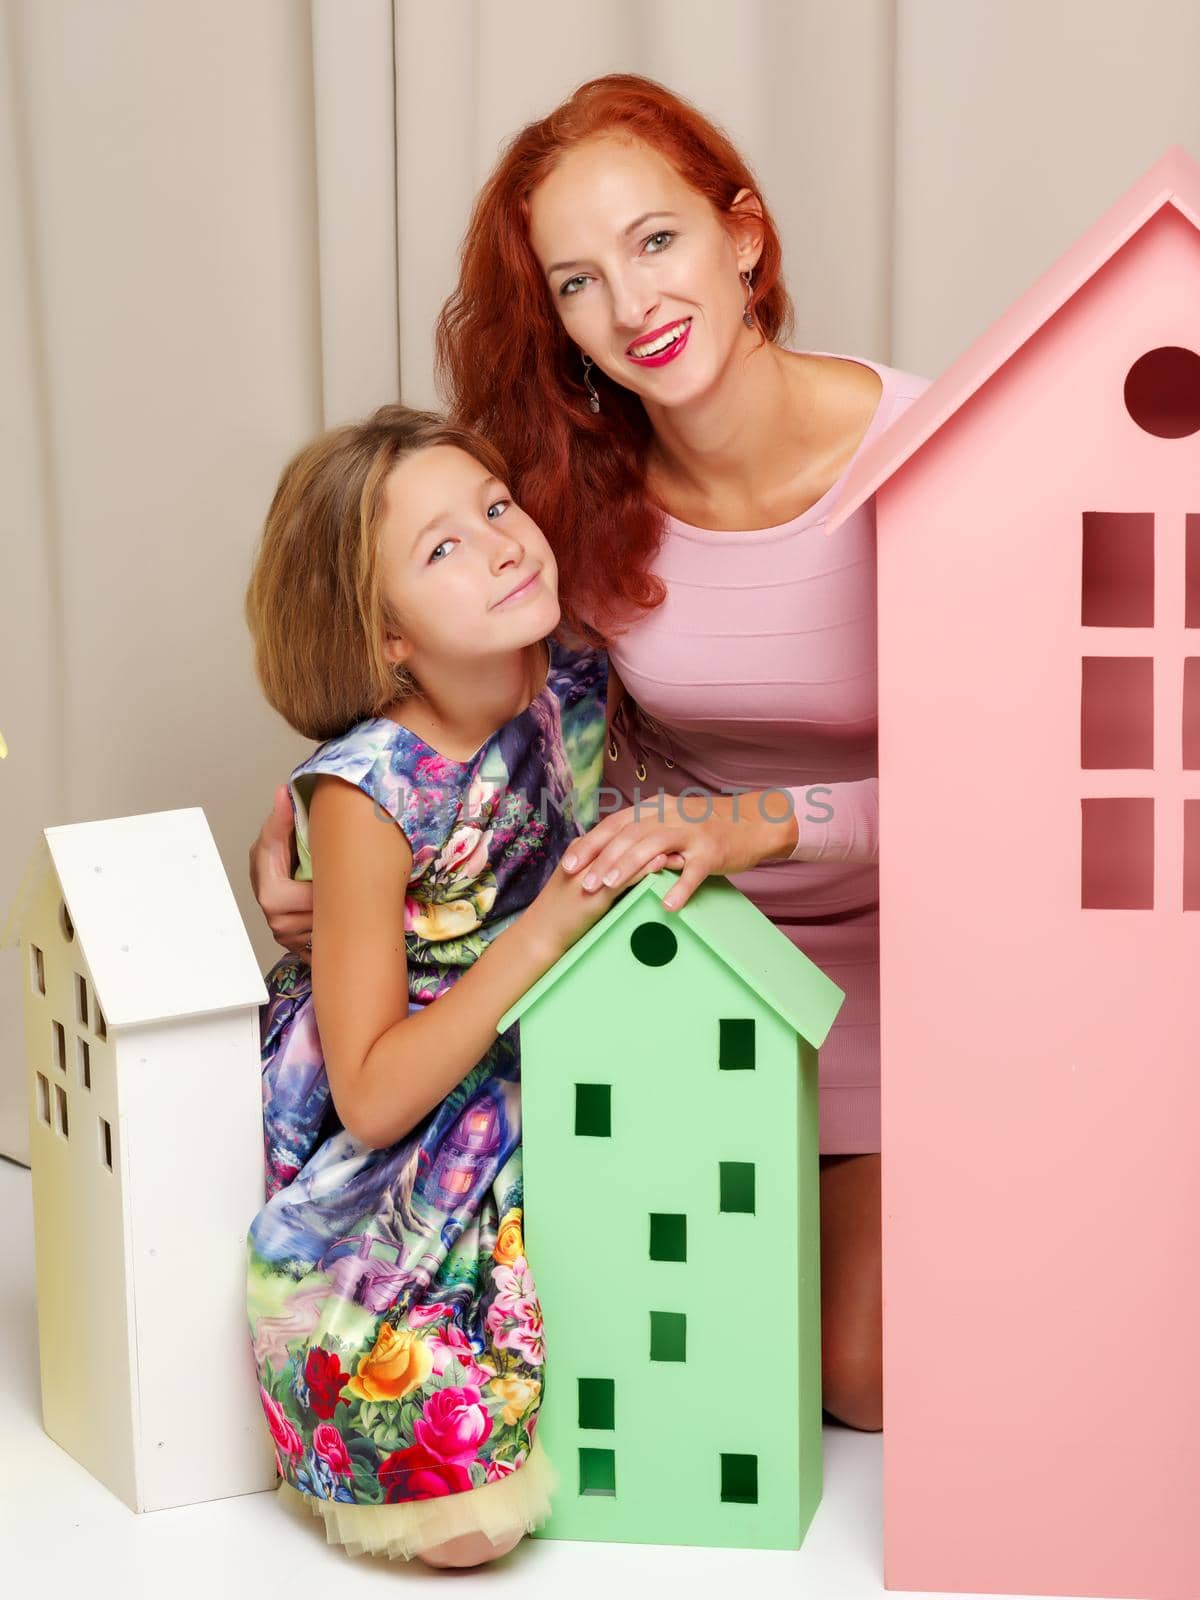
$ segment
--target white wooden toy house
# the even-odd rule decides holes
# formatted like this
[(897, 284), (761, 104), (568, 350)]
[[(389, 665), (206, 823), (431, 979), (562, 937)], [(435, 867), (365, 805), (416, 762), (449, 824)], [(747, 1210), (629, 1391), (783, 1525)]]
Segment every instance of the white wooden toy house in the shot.
[(267, 999), (264, 984), (204, 812), (193, 808), (47, 828), (45, 867), (19, 928), (24, 981), (43, 1423), (47, 1433), (136, 1512), (273, 1488), (274, 1458), (264, 1430), (244, 1312), (245, 1234), (264, 1196), (258, 1005)]

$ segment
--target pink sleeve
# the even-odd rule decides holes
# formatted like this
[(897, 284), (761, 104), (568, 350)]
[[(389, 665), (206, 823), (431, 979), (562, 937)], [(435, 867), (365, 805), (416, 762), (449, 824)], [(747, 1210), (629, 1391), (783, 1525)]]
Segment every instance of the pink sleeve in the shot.
[(799, 829), (798, 842), (788, 860), (877, 864), (879, 851), (878, 778), (871, 777), (860, 780), (786, 788), (785, 792), (791, 796)]

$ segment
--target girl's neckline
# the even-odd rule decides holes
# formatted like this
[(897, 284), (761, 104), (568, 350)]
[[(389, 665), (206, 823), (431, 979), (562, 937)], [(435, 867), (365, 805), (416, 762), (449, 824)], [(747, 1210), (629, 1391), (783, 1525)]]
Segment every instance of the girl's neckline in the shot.
[(419, 745), (441, 761), (465, 770), (474, 766), (496, 738), (501, 729), (526, 716), (534, 704), (550, 690), (550, 681), (558, 656), (558, 645), (553, 635), (546, 638), (547, 658), (546, 672), (541, 686), (524, 708), (490, 734), (466, 760), (461, 760), (443, 753), (406, 726), (386, 716), (368, 719), (372, 722), (385, 724), (396, 733), (404, 734), (412, 742)]
[(708, 529), (686, 522), (665, 512), (665, 534), (704, 543), (733, 542), (765, 542), (786, 537), (826, 519), (853, 464), (882, 427), (889, 397), (889, 368), (865, 358), (854, 358), (819, 350), (807, 350), (799, 353), (828, 357), (867, 367), (880, 377), (882, 387), (871, 419), (858, 445), (838, 476), (822, 496), (804, 511), (780, 523), (763, 528), (746, 530)]

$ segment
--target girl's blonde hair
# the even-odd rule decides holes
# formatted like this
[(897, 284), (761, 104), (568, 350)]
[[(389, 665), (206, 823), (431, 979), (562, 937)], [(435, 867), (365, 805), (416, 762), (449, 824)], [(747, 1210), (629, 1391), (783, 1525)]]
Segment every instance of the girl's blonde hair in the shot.
[(390, 663), (384, 652), (385, 633), (400, 633), (400, 623), (383, 592), (379, 555), (386, 478), (399, 461), (420, 450), (443, 444), (464, 450), (501, 481), (507, 481), (507, 467), (497, 450), (472, 431), (449, 423), (436, 413), (390, 403), (364, 421), (331, 429), (301, 449), (284, 467), (267, 516), (245, 599), (245, 616), (253, 639), (256, 673), (268, 702), (301, 734), (320, 741), (342, 734), (357, 722), (376, 715), (418, 690), (410, 674)]

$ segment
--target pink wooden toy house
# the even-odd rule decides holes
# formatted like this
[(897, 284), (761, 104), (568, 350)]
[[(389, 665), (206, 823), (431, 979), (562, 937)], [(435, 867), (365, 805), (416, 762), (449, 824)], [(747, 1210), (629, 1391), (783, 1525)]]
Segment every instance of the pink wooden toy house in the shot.
[(885, 1584), (891, 1589), (1195, 1599), (1200, 1588), (1200, 984), (1200, 165), (1175, 146), (856, 460), (827, 531), (877, 493), (881, 846)]

